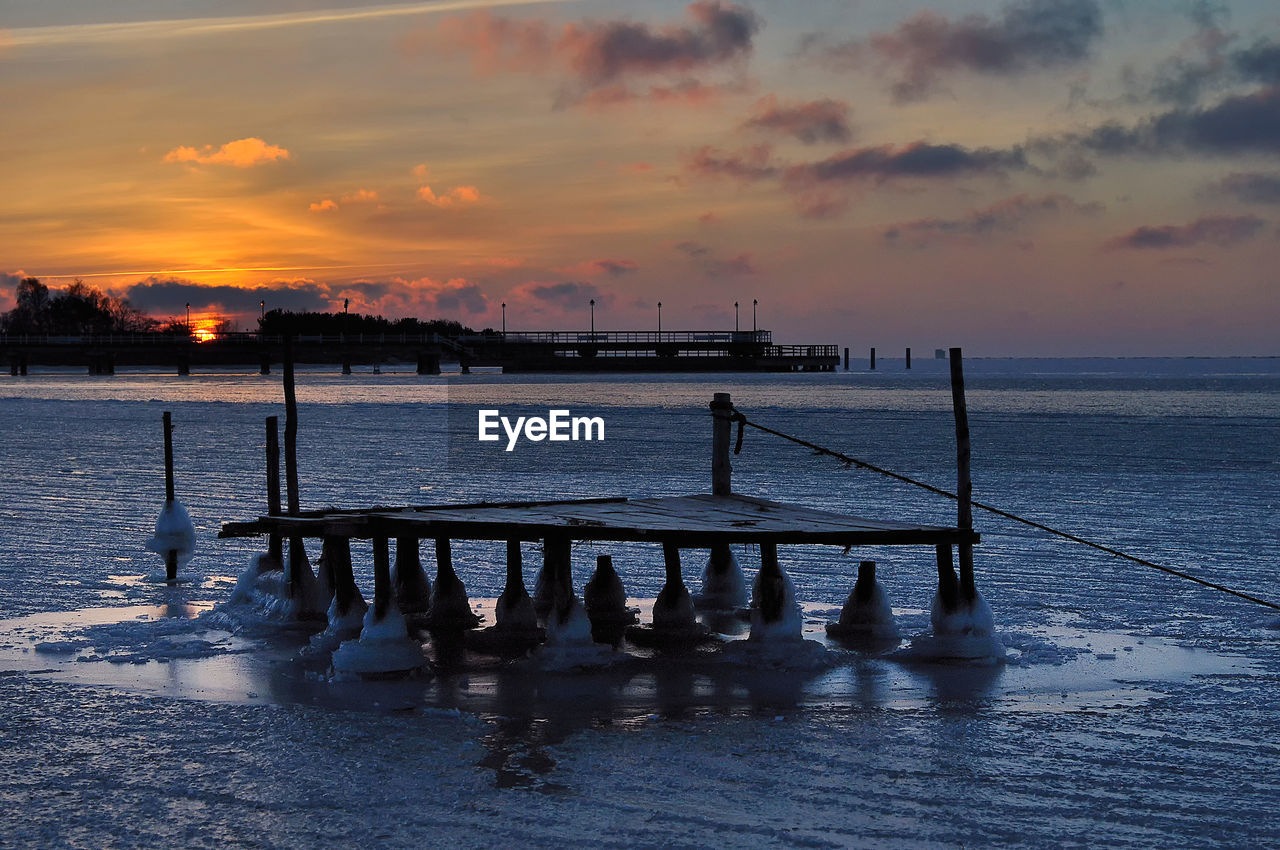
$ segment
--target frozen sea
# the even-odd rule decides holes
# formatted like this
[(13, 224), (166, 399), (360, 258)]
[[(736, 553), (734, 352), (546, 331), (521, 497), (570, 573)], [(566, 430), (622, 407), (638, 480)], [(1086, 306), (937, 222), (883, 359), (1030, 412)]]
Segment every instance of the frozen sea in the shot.
[[(678, 663), (659, 671), (508, 678), (452, 673), (429, 682), (335, 683), (290, 661), (303, 637), (218, 614), (260, 542), (216, 539), (220, 523), (263, 513), (263, 417), (284, 414), (279, 376), (200, 372), (187, 377), (123, 371), (109, 378), (57, 371), (0, 380), (0, 846), (538, 846), (1274, 846), (1280, 843), (1280, 614), (979, 512), (976, 575), (1010, 655), (1005, 665), (921, 664), (833, 650), (832, 666), (816, 672)], [(709, 490), (710, 395), (722, 390), (759, 422), (950, 489), (955, 449), (945, 362), (917, 360), (909, 373), (891, 359), (874, 372), (744, 376), (420, 376), (387, 368), (343, 377), (327, 367), (299, 370), (302, 507), (690, 493)], [(967, 360), (975, 498), (1245, 592), (1280, 600), (1280, 359)], [(954, 504), (750, 431), (734, 464), (735, 491), (861, 515), (950, 525)], [(862, 558), (875, 559), (906, 638), (926, 631), (935, 576), (931, 549), (782, 548), (812, 633), (838, 614)], [(162, 562), (143, 548), (163, 501), (161, 411), (173, 411), (178, 495), (196, 522), (197, 551), (176, 588), (155, 581)], [(475, 441), (477, 409), (524, 416), (556, 407), (605, 418), (604, 442), (503, 445)], [(577, 545), (573, 560), (578, 591), (598, 553), (610, 552), (633, 599), (653, 598), (663, 579), (656, 547)], [(474, 601), (496, 596), (502, 585), (501, 551), (490, 544), (457, 543), (453, 560)], [(355, 545), (357, 579), (371, 593), (370, 552)], [(704, 560), (686, 551), (685, 579), (695, 590)], [(759, 554), (742, 547), (736, 555), (750, 573)], [(536, 556), (526, 551), (526, 580), (532, 586)]]

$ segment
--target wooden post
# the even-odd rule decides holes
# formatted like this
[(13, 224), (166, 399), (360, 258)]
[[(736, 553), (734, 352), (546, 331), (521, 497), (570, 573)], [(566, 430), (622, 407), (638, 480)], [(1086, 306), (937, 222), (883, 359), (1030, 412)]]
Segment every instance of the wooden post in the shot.
[[(175, 490), (171, 412), (165, 411), (163, 415), (166, 503), (166, 509), (170, 508), (175, 500)], [(171, 549), (166, 554), (166, 581), (174, 581), (177, 577), (177, 550)]]
[(876, 365), (876, 350), (873, 346), (870, 350), (870, 369), (875, 371)]
[(286, 484), (289, 515), (294, 516), (300, 512), (300, 505), (296, 447), (298, 425), (293, 356), (292, 338), (290, 334), (285, 334), (284, 341), (283, 385), (286, 405), (285, 447)]
[[(950, 348), (950, 370), (957, 449), (957, 526), (967, 532), (971, 532), (973, 527), (972, 513), (971, 448), (966, 403), (961, 348)], [(973, 548), (970, 542), (959, 544), (960, 590), (966, 601), (972, 601), (975, 596), (973, 568)]]
[[(282, 513), (280, 483), (278, 417), (271, 416), (266, 418), (266, 460), (267, 482), (267, 500), (268, 516), (278, 516)], [(268, 544), (268, 555), (283, 566), (283, 542), (280, 534), (270, 534)]]
[(712, 477), (712, 495), (717, 496), (731, 496), (731, 478), (732, 468), (730, 460), (730, 448), (733, 407), (729, 393), (715, 393), (710, 406), (713, 414)]
[(380, 621), (386, 616), (391, 598), (390, 558), (389, 549), (389, 542), (387, 536), (375, 536), (373, 541), (374, 577), (375, 582), (374, 595), (374, 621)]
[(504, 594), (527, 595), (527, 591), (523, 578), (523, 565), (521, 543), (517, 538), (506, 541), (506, 578)]
[(666, 586), (675, 589), (684, 587), (683, 583), (681, 563), (679, 548), (674, 542), (664, 542), (663, 546)]
[[(162, 416), (164, 435), (164, 454), (165, 472), (166, 510), (172, 506), (175, 500), (175, 489), (171, 415), (170, 411), (165, 411)], [(171, 549), (166, 554), (166, 580), (171, 582), (177, 579), (177, 550)]]
[(164, 435), (164, 450), (166, 505), (172, 504), (175, 499), (175, 492), (174, 469), (172, 435), (173, 426), (170, 411), (165, 411), (162, 416)]
[(760, 543), (761, 565), (756, 581), (753, 596), (753, 605), (760, 613), (762, 622), (767, 623), (777, 622), (782, 618), (785, 599), (785, 582), (778, 559), (777, 543), (770, 541)]
[(955, 610), (959, 597), (959, 587), (953, 563), (952, 550), (950, 544), (937, 544), (936, 549), (936, 560), (938, 576), (938, 595), (945, 611), (950, 612)]
[(907, 347), (905, 350), (905, 368), (909, 370), (911, 367), (911, 348)]
[(849, 371), (850, 367), (850, 351), (849, 347), (844, 347), (844, 371)]
[(335, 606), (338, 616), (344, 616), (350, 612), (352, 607), (361, 596), (354, 579), (349, 538), (344, 536), (325, 536), (323, 540), (323, 554), (324, 568), (328, 572), (333, 585)]

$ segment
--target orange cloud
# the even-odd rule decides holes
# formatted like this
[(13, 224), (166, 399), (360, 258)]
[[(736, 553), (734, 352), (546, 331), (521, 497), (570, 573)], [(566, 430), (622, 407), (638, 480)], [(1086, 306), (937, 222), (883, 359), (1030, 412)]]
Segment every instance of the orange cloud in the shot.
[(378, 194), (375, 190), (359, 189), (354, 192), (345, 194), (341, 198), (342, 203), (370, 203), (378, 200)]
[(320, 212), (335, 211), (339, 208), (337, 203), (330, 199), (324, 199), (318, 202), (314, 202), (309, 205), (309, 210), (313, 212)]
[(428, 186), (424, 185), (418, 189), (417, 194), (420, 199), (440, 208), (446, 208), (458, 205), (474, 203), (480, 201), (480, 192), (473, 186), (461, 186), (453, 188), (443, 195), (438, 195)]
[(489, 309), (489, 299), (477, 284), (464, 278), (455, 278), (445, 281), (439, 281), (424, 277), (413, 280), (394, 278), (388, 281), (358, 281), (336, 288), (331, 303), (334, 309), (340, 309), (345, 299), (350, 299), (350, 309), (355, 312), (392, 316), (442, 317), (466, 320), (485, 315)]
[(200, 149), (186, 146), (180, 146), (169, 151), (164, 158), (164, 162), (193, 162), (203, 164), (225, 164), (240, 168), (245, 168), (282, 159), (288, 159), (292, 156), (289, 151), (281, 147), (269, 144), (262, 139), (255, 137), (248, 137), (223, 144), (217, 148), (207, 145)]
[(426, 164), (417, 164), (411, 170), (411, 174), (418, 179), (425, 179), (429, 176), (430, 170)]

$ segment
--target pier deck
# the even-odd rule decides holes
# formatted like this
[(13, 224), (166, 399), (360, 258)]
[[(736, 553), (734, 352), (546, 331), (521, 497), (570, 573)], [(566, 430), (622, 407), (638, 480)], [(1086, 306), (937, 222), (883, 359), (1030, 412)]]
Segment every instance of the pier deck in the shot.
[(449, 505), (312, 512), (297, 516), (263, 516), (254, 521), (224, 524), (220, 537), (243, 537), (273, 534), (289, 537), (322, 538), (329, 536), (368, 539), (376, 537), (505, 540), (538, 540), (554, 537), (583, 541), (651, 541), (690, 547), (707, 547), (720, 543), (870, 545), (957, 545), (978, 543), (978, 533), (955, 527), (924, 526), (863, 518), (735, 494), (726, 496), (696, 495), (639, 499), (616, 498), (504, 504)]

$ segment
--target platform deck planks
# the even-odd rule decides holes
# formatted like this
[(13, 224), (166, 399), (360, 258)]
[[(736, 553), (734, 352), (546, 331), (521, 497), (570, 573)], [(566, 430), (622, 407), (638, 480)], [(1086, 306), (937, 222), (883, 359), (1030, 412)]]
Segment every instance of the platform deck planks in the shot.
[(540, 540), (548, 537), (606, 541), (660, 541), (701, 548), (717, 543), (762, 543), (856, 545), (953, 545), (978, 543), (979, 536), (970, 530), (953, 527), (926, 526), (852, 516), (736, 494), (724, 496), (702, 495), (635, 499), (613, 498), (546, 502), (427, 506), (314, 511), (298, 516), (263, 516), (254, 521), (224, 523), (220, 537), (246, 537), (266, 534), (318, 538), (328, 536), (364, 538), (391, 537), (504, 540)]

